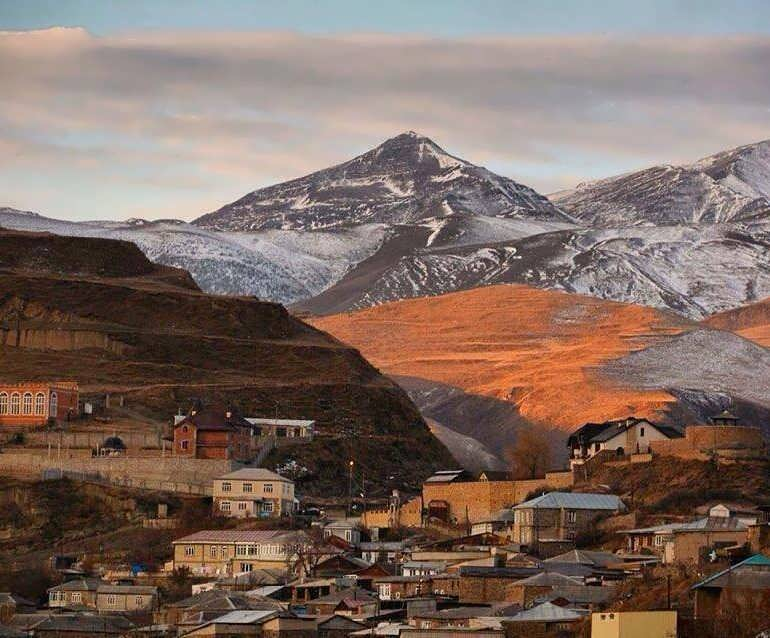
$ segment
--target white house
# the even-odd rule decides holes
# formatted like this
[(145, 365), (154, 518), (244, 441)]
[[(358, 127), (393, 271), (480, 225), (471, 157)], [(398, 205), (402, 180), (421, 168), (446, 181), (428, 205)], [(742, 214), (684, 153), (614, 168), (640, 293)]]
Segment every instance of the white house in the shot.
[(573, 433), (568, 440), (568, 446), (571, 451), (570, 457), (572, 462), (582, 462), (591, 458), (601, 451), (610, 451), (619, 456), (650, 452), (650, 442), (683, 437), (682, 432), (672, 427), (655, 424), (648, 420), (633, 417), (610, 421), (602, 423), (587, 423)]

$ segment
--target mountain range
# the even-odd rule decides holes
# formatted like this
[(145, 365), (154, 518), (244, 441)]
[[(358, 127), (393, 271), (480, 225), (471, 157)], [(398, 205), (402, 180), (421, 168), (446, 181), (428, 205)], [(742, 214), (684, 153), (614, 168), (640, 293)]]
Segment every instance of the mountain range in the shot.
[(202, 289), (212, 293), (249, 294), (286, 304), (311, 314), (330, 314), (406, 298), (432, 295), (500, 283), (519, 283), (667, 309), (696, 320), (770, 296), (770, 142), (766, 141), (717, 154), (683, 167), (661, 166), (587, 184), (546, 198), (532, 189), (451, 154), (426, 137), (408, 131), (347, 162), (253, 192), (189, 224), (175, 220), (71, 223), (10, 209), (0, 209), (0, 227), (122, 239), (134, 242), (154, 261), (188, 270)]

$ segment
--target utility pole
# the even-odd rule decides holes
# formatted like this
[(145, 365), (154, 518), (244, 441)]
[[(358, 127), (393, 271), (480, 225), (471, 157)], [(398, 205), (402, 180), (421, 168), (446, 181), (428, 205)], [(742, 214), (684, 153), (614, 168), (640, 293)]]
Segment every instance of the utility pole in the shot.
[(348, 518), (350, 518), (352, 514), (352, 496), (353, 478), (353, 474), (354, 462), (351, 458), (349, 461), (349, 474), (348, 497)]
[(671, 574), (667, 574), (666, 578), (667, 580), (667, 609), (671, 611)]

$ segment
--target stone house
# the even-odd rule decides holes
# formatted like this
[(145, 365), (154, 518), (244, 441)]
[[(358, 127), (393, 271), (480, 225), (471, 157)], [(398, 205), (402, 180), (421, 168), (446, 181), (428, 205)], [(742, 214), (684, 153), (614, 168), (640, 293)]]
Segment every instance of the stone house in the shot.
[(537, 567), (498, 567), (460, 566), (459, 571), (459, 600), (463, 603), (481, 603), (505, 601), (508, 586), (520, 580), (538, 574), (542, 569)]
[(597, 423), (587, 423), (570, 435), (567, 444), (570, 449), (570, 459), (572, 463), (584, 461), (603, 451), (610, 451), (619, 456), (624, 456), (630, 454), (649, 453), (652, 441), (667, 440), (683, 437), (682, 433), (672, 427), (656, 424), (646, 419), (640, 419), (632, 416), (628, 418)]
[(422, 598), (435, 596), (442, 597), (457, 597), (459, 593), (459, 577), (455, 575), (443, 574), (430, 576), (388, 576), (375, 579), (374, 584), (378, 595), (381, 600), (401, 600), (418, 597)]
[(701, 620), (715, 619), (721, 616), (736, 614), (741, 607), (756, 610), (767, 610), (770, 606), (770, 558), (761, 554), (756, 554), (699, 582), (692, 588), (695, 594), (695, 618)]
[(157, 609), (159, 604), (158, 588), (154, 586), (120, 585), (100, 585), (96, 592), (96, 608), (101, 613), (107, 612), (124, 613), (153, 611)]
[(30, 382), (15, 384), (0, 384), (0, 426), (41, 427), (52, 421), (59, 423), (67, 422), (79, 415), (79, 391), (77, 383), (64, 381), (42, 382)]
[(174, 558), (173, 563), (175, 569), (186, 566), (194, 575), (227, 575), (246, 572), (261, 568), (274, 568), (285, 569), (295, 558), (297, 545), (304, 542), (302, 533), (289, 530), (203, 530), (173, 541)]
[(316, 626), (318, 638), (346, 638), (351, 634), (357, 631), (368, 630), (367, 625), (357, 621), (349, 617), (335, 614), (329, 618), (319, 621)]
[(328, 595), (309, 601), (306, 605), (307, 615), (324, 616), (336, 614), (354, 617), (364, 617), (376, 614), (379, 607), (379, 600), (372, 592), (358, 587), (352, 587), (334, 592)]
[(196, 408), (174, 425), (173, 436), (173, 456), (204, 459), (223, 459), (244, 462), (250, 461), (254, 454), (252, 443), (251, 424), (229, 408), (220, 408), (212, 407), (200, 409)]
[(552, 541), (573, 541), (578, 535), (591, 529), (600, 517), (620, 513), (626, 509), (620, 498), (614, 495), (585, 493), (551, 492), (514, 506), (513, 542), (527, 547), (532, 551), (537, 551), (542, 543)]
[(552, 592), (558, 588), (581, 586), (583, 581), (568, 576), (553, 572), (542, 572), (535, 575), (512, 583), (506, 587), (505, 600), (510, 603), (517, 604), (524, 608), (530, 607), (535, 600)]
[(213, 503), (214, 513), (229, 517), (242, 518), (278, 518), (290, 515), (295, 510), (294, 482), (264, 468), (243, 468), (216, 478), (213, 482)]
[(97, 590), (99, 585), (106, 584), (106, 582), (96, 578), (85, 578), (74, 579), (48, 589), (48, 604), (50, 608), (87, 608), (96, 609), (97, 605)]
[(543, 603), (520, 612), (502, 621), (505, 630), (506, 638), (557, 638), (578, 637), (580, 627), (589, 612), (585, 610), (565, 607), (548, 602)]
[[(666, 524), (623, 531), (628, 551), (635, 554), (650, 552), (660, 557), (662, 564), (680, 563), (686, 563), (697, 565), (716, 558), (716, 554), (722, 549), (743, 545), (749, 541), (748, 528), (738, 517), (709, 516), (687, 522)], [(710, 560), (706, 555), (714, 553)]]

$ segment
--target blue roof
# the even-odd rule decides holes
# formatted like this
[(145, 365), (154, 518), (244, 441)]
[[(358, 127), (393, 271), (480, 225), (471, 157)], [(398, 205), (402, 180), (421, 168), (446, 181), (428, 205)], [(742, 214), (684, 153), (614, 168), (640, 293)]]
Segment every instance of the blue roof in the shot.
[(692, 589), (699, 588), (736, 569), (743, 566), (765, 566), (770, 567), (770, 558), (762, 554), (756, 554), (726, 569), (716, 573), (701, 581), (693, 586)]
[(626, 509), (624, 505), (618, 496), (614, 495), (587, 493), (557, 492), (550, 492), (515, 506), (513, 509), (575, 509), (598, 510), (609, 510), (613, 511)]

